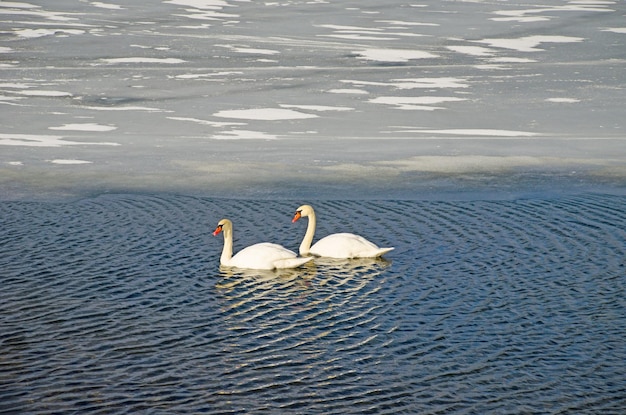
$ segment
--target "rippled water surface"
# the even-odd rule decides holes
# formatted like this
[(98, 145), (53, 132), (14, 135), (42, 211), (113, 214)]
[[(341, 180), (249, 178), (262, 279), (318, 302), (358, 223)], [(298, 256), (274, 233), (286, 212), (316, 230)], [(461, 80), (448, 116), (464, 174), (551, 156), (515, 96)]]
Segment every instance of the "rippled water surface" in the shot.
[(0, 262), (2, 289), (0, 293), (0, 413), (307, 413), (331, 414), (362, 413), (622, 413), (626, 407), (626, 363), (625, 197), (590, 195), (498, 201), (313, 201), (318, 213), (318, 237), (336, 231), (358, 232), (381, 245), (397, 247), (382, 260), (317, 263), (296, 271), (268, 272), (220, 271), (218, 260), (223, 241), (209, 234), (221, 217), (230, 217), (235, 223), (235, 249), (266, 239), (297, 249), (305, 224), (289, 222), (293, 211), (302, 201), (254, 201), (159, 195), (110, 195), (63, 203), (0, 202)]

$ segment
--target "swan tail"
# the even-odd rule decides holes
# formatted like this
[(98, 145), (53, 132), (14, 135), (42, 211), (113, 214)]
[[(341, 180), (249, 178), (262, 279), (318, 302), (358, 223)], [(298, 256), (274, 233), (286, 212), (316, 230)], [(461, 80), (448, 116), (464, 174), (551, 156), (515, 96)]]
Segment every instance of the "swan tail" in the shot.
[(298, 257), (294, 258), (281, 259), (277, 260), (273, 263), (276, 269), (291, 268), (295, 268), (300, 266), (314, 259), (313, 257)]

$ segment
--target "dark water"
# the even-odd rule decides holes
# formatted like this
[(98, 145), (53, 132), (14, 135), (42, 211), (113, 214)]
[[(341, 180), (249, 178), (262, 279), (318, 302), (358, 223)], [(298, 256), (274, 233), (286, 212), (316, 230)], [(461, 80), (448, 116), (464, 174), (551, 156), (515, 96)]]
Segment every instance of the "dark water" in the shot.
[(314, 201), (320, 220), (318, 236), (337, 231), (355, 231), (385, 246), (396, 246), (386, 260), (320, 263), (297, 271), (275, 273), (229, 272), (217, 267), (222, 240), (209, 235), (219, 218), (230, 217), (235, 222), (235, 249), (265, 239), (296, 249), (305, 225), (289, 223), (292, 212), (302, 201), (253, 201), (174, 196), (110, 195), (63, 203), (1, 202), (0, 254), (0, 413), (48, 414), (53, 413), (317, 413), (321, 414), (374, 413), (523, 413), (622, 414), (626, 409), (626, 359), (625, 196), (589, 195), (497, 201)]

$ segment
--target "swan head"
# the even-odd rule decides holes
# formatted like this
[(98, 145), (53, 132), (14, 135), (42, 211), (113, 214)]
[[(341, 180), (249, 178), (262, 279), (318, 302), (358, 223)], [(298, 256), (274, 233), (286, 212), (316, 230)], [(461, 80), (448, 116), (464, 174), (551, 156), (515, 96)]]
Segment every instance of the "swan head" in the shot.
[(314, 213), (314, 212), (313, 208), (309, 205), (301, 205), (296, 211), (294, 216), (292, 220), (292, 223), (294, 223), (302, 217), (306, 217)]
[(222, 232), (226, 233), (226, 232), (231, 230), (232, 228), (232, 223), (230, 220), (226, 219), (221, 219), (223, 220), (220, 220), (214, 232), (213, 231), (213, 236), (217, 236), (218, 234)]

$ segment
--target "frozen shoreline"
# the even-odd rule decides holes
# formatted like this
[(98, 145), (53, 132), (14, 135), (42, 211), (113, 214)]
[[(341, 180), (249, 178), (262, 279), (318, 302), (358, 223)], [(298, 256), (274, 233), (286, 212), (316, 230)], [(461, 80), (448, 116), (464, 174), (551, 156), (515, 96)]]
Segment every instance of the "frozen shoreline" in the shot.
[(597, 146), (597, 140), (533, 139), (516, 138), (498, 139), (447, 139), (409, 140), (397, 139), (339, 140), (308, 139), (286, 140), (234, 140), (219, 142), (218, 146), (206, 142), (202, 147), (195, 144), (166, 147), (138, 165), (132, 166), (140, 146), (124, 155), (94, 162), (84, 161), (82, 152), (90, 152), (87, 147), (77, 146), (73, 148), (74, 158), (56, 158), (39, 161), (35, 153), (30, 160), (3, 163), (0, 167), (3, 179), (0, 185), (2, 200), (72, 199), (100, 193), (154, 193), (165, 192), (215, 197), (254, 198), (390, 199), (471, 198), (504, 199), (526, 195), (595, 192), (623, 194), (626, 190), (626, 161), (623, 156), (626, 143), (619, 139), (602, 139), (602, 146)]

